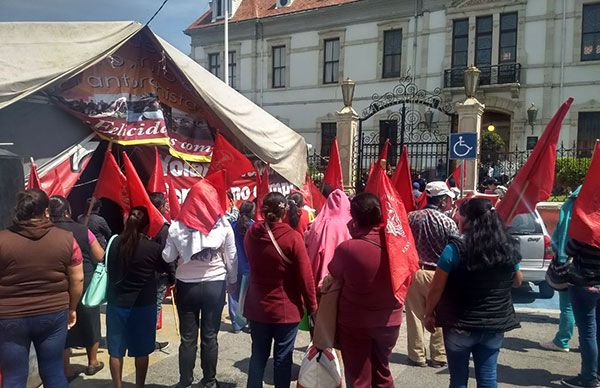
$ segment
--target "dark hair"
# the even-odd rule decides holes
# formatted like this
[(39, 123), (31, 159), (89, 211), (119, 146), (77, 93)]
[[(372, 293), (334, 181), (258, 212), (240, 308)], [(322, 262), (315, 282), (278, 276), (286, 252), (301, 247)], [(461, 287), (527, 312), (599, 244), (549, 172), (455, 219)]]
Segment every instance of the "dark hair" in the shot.
[(29, 220), (35, 218), (41, 218), (48, 207), (49, 199), (46, 193), (39, 189), (30, 189), (17, 193), (14, 211), (13, 221), (16, 223)]
[(143, 230), (149, 225), (149, 217), (147, 208), (142, 206), (138, 206), (133, 208), (132, 208), (125, 224), (125, 227), (120, 236), (120, 254), (126, 269), (128, 259), (133, 255), (138, 244), (142, 237)]
[(304, 205), (304, 201), (303, 196), (299, 193), (293, 193), (288, 195), (287, 199), (288, 203), (288, 209), (287, 213), (291, 228), (295, 228), (299, 225), (302, 209)]
[(239, 233), (244, 237), (249, 226), (249, 222), (254, 218), (255, 214), (255, 203), (248, 201), (244, 201), (241, 205), (239, 209), (239, 216), (237, 222), (237, 229)]
[(359, 227), (372, 227), (381, 224), (382, 220), (382, 213), (380, 201), (374, 194), (363, 192), (354, 197), (351, 202), (350, 212), (352, 217), (356, 222)]
[(49, 211), (49, 216), (50, 220), (54, 223), (62, 221), (71, 217), (71, 207), (67, 199), (59, 195), (55, 195), (49, 198), (49, 203), (48, 207)]
[(464, 251), (461, 255), (461, 263), (470, 271), (500, 267), (514, 267), (519, 261), (518, 251), (515, 239), (507, 232), (506, 228), (489, 199), (479, 198), (474, 198), (463, 203), (459, 210), (461, 215), (469, 222), (463, 231)]
[[(93, 204), (92, 211), (92, 213), (96, 213), (95, 214), (99, 213), (102, 207), (102, 203), (100, 199), (96, 199)], [(89, 206), (93, 199), (94, 198), (88, 198), (86, 202), (88, 206)]]
[(161, 192), (153, 192), (149, 194), (149, 196), (150, 200), (155, 207), (159, 210), (165, 206), (166, 204), (166, 200), (165, 195)]
[(286, 209), (286, 200), (284, 196), (280, 193), (276, 192), (271, 192), (264, 197), (262, 205), (260, 210), (263, 215), (265, 220), (270, 223), (273, 223), (281, 219), (285, 215)]

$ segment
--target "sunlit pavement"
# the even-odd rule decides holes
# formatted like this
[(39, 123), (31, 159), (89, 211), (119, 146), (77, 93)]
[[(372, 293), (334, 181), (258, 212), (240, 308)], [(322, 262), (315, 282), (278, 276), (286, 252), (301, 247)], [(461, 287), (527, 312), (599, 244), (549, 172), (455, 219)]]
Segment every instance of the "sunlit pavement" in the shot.
[[(518, 290), (516, 295), (517, 309), (522, 328), (508, 333), (501, 351), (498, 370), (498, 379), (500, 387), (558, 387), (563, 377), (577, 374), (580, 362), (576, 338), (571, 342), (574, 349), (571, 353), (557, 353), (544, 350), (539, 347), (539, 342), (549, 341), (556, 331), (558, 323), (558, 299), (530, 301), (532, 291)], [(219, 336), (219, 361), (217, 378), (220, 382), (220, 387), (242, 387), (246, 385), (246, 378), (250, 352), (250, 336), (244, 333), (234, 334), (227, 331), (230, 329), (225, 308), (222, 330)], [(163, 319), (164, 323), (163, 329), (159, 331), (158, 339), (162, 341), (167, 340), (171, 342), (171, 346), (163, 352), (156, 352), (151, 355), (151, 364), (147, 380), (147, 387), (172, 387), (178, 382), (178, 338), (174, 328), (171, 307), (167, 305)], [(426, 387), (431, 388), (448, 386), (448, 369), (419, 368), (407, 365), (406, 330), (403, 324), (397, 345), (391, 358), (391, 368), (397, 387)], [(93, 377), (82, 375), (71, 384), (72, 387), (111, 387), (110, 373), (108, 367), (108, 356), (105, 349), (101, 349), (100, 358), (106, 364), (106, 368)], [(307, 333), (301, 332), (297, 337), (293, 372), (296, 377), (301, 360), (309, 340)], [(124, 374), (127, 387), (132, 387), (135, 377), (132, 359), (126, 359)], [(73, 362), (82, 368), (86, 361), (84, 353), (77, 350)], [(265, 387), (272, 386), (272, 362), (268, 362)], [(202, 376), (198, 358), (194, 375), (196, 385)], [(476, 386), (473, 379), (468, 386)]]

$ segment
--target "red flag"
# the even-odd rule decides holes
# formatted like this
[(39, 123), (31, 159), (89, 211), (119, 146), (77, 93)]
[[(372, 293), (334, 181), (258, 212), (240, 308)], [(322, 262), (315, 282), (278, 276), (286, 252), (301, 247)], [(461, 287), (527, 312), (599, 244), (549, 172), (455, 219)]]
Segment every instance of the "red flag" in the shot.
[(103, 162), (96, 185), (94, 193), (94, 198), (107, 198), (111, 200), (121, 207), (126, 212), (129, 208), (129, 198), (127, 186), (127, 179), (120, 169), (110, 149), (108, 149), (105, 153)]
[(506, 224), (510, 224), (515, 215), (532, 212), (538, 202), (545, 200), (550, 196), (554, 182), (556, 155), (556, 148), (562, 123), (573, 101), (573, 97), (569, 97), (558, 110), (550, 121), (526, 162), (515, 176), (503, 199), (498, 203), (497, 211)]
[(227, 171), (227, 185), (228, 187), (232, 186), (232, 183), (244, 175), (255, 171), (254, 166), (250, 160), (226, 140), (221, 134), (217, 133), (213, 150), (211, 162), (207, 174), (207, 176), (217, 171), (222, 170)]
[(325, 197), (315, 184), (309, 174), (307, 172), (305, 183), (302, 189), (303, 194), (305, 199), (311, 208), (315, 209), (317, 213), (321, 211), (326, 201)]
[(220, 216), (224, 216), (225, 212), (220, 203), (219, 195), (208, 179), (202, 179), (191, 188), (182, 206), (177, 220), (190, 228), (200, 231), (203, 235), (208, 235), (214, 226)]
[(148, 182), (147, 189), (149, 193), (155, 192), (159, 192), (167, 195), (165, 178), (163, 169), (161, 159), (159, 155), (158, 149), (155, 145), (154, 149), (155, 151), (155, 162), (153, 171)]
[(337, 140), (338, 139), (334, 138), (331, 149), (328, 164), (324, 174), (323, 183), (329, 185), (333, 189), (339, 189), (343, 191), (343, 180), (341, 164)]
[(382, 228), (385, 233), (385, 241), (388, 254), (393, 291), (396, 298), (399, 302), (404, 303), (407, 291), (412, 279), (412, 274), (418, 270), (418, 257), (411, 229), (408, 223), (408, 218), (404, 206), (390, 180), (387, 176), (384, 169), (376, 166), (371, 180), (365, 191), (370, 192), (378, 196), (381, 202), (383, 217), (383, 223)]
[[(461, 189), (462, 182), (461, 179), (461, 167), (463, 172), (462, 178), (463, 177), (465, 176), (466, 168), (466, 164), (462, 161), (457, 168), (452, 172), (451, 176), (453, 179), (458, 189)], [(450, 188), (449, 180), (447, 178), (446, 182), (449, 188)]]
[(220, 204), (225, 212), (229, 208), (228, 204), (228, 200), (227, 193), (228, 189), (226, 175), (225, 170), (219, 170), (205, 177), (205, 179), (209, 180), (212, 185), (218, 193), (219, 197)]
[(399, 194), (407, 213), (413, 211), (415, 208), (415, 201), (412, 189), (412, 181), (408, 157), (407, 147), (404, 144), (402, 154), (399, 160), (395, 171), (392, 177), (392, 184)]
[(42, 188), (49, 196), (58, 195), (62, 196), (66, 198), (68, 194), (64, 188), (60, 177), (58, 172), (58, 168), (54, 168), (52, 171), (46, 174), (41, 178), (41, 182)]
[(600, 143), (596, 142), (595, 151), (585, 177), (583, 184), (573, 208), (568, 234), (572, 238), (578, 241), (595, 247), (600, 248), (600, 194), (600, 155)]
[(422, 192), (420, 196), (415, 200), (415, 209), (413, 210), (419, 210), (424, 209), (427, 204), (427, 200), (426, 199), (427, 197), (425, 192)]
[(37, 169), (35, 164), (33, 158), (30, 158), (30, 168), (29, 177), (27, 182), (26, 189), (34, 189), (32, 188), (42, 189), (42, 188), (39, 176), (37, 172)]
[(268, 163), (264, 168), (262, 177), (257, 170), (257, 177), (256, 194), (257, 202), (257, 206), (256, 217), (258, 221), (263, 221), (263, 216), (261, 210), (262, 205), (264, 197), (270, 192), (269, 183), (269, 171), (270, 167)]
[[(382, 149), (379, 154), (378, 159), (375, 164), (371, 164), (368, 177), (366, 186), (369, 186), (372, 177), (377, 169), (382, 169), (386, 168), (382, 165), (382, 161), (387, 161), (387, 157), (390, 144), (390, 140), (388, 139), (387, 138)], [(385, 169), (384, 172), (385, 174)]]
[(153, 237), (157, 235), (164, 223), (164, 217), (160, 212), (152, 203), (132, 163), (125, 152), (122, 152), (125, 175), (127, 179), (127, 185), (131, 207), (142, 206), (147, 209), (149, 217), (148, 236)]
[(168, 200), (170, 216), (172, 220), (176, 220), (180, 212), (180, 205), (178, 197), (171, 178), (168, 176)]

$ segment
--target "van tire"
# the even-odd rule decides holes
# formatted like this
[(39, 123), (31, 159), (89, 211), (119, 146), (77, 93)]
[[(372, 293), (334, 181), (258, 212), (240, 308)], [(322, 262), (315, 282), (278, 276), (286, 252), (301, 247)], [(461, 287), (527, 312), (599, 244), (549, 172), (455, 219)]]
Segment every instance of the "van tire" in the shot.
[(539, 295), (541, 298), (550, 299), (554, 296), (555, 291), (546, 281), (542, 281), (544, 282), (539, 283)]

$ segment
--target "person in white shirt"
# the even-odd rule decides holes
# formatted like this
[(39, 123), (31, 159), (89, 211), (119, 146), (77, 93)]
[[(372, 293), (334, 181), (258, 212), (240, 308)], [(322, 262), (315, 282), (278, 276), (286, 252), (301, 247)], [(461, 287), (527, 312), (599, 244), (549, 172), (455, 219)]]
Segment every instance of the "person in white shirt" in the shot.
[(182, 222), (176, 220), (169, 228), (169, 234), (163, 253), (164, 260), (169, 263), (177, 260), (176, 281), (176, 296), (180, 323), (181, 343), (179, 349), (179, 359), (180, 379), (178, 387), (191, 387), (193, 380), (193, 371), (196, 359), (198, 339), (198, 332), (200, 328), (201, 344), (200, 355), (203, 372), (202, 387), (217, 387), (216, 372), (218, 353), (217, 337), (221, 321), (221, 317), (225, 302), (225, 291), (234, 292), (237, 280), (237, 261), (235, 241), (233, 229), (225, 217), (219, 217), (207, 235), (186, 225)]

